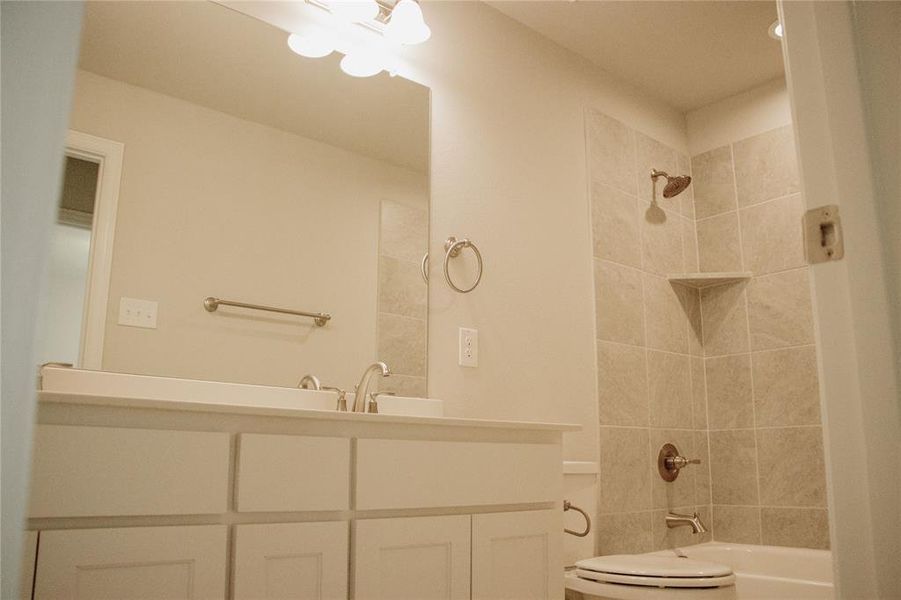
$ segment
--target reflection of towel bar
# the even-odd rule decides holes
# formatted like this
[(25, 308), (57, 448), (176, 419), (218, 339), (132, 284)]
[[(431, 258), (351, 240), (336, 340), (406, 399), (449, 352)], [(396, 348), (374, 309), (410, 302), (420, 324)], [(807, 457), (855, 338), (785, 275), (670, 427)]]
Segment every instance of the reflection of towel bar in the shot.
[(574, 505), (569, 500), (564, 500), (563, 507), (564, 511), (574, 510), (580, 513), (585, 518), (586, 524), (584, 531), (580, 532), (564, 528), (564, 532), (579, 537), (586, 537), (591, 530), (591, 520), (588, 514), (582, 509)]
[(332, 318), (330, 314), (326, 313), (314, 313), (253, 304), (220, 299), (213, 297), (206, 297), (203, 302), (204, 308), (209, 312), (213, 312), (217, 310), (220, 305), (224, 305), (276, 313), (294, 315), (313, 318), (316, 325), (322, 327)]

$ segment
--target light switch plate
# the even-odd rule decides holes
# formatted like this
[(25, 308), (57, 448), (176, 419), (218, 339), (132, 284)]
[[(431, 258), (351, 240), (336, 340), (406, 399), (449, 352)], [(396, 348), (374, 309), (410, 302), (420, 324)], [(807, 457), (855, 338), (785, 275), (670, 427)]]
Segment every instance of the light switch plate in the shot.
[(154, 301), (122, 297), (121, 296), (119, 309), (118, 324), (126, 326), (155, 329), (157, 328), (157, 320), (158, 302)]
[(459, 328), (459, 365), (465, 367), (478, 367), (478, 330), (466, 328)]

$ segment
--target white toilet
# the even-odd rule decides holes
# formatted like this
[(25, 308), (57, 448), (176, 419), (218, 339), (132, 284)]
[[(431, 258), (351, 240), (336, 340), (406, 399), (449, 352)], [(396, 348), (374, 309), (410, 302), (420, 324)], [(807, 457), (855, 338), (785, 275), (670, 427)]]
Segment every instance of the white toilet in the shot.
[(566, 600), (733, 600), (735, 596), (735, 576), (730, 567), (721, 564), (673, 556), (640, 554), (636, 555), (615, 555), (591, 558), (578, 561), (575, 569), (566, 574)]

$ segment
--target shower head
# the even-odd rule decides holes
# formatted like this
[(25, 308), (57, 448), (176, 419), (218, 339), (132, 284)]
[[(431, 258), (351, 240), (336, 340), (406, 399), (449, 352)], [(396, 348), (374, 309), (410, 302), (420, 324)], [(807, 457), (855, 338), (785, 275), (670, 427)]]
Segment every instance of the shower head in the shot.
[(691, 183), (691, 177), (686, 175), (676, 176), (671, 176), (665, 172), (652, 169), (651, 172), (651, 178), (656, 181), (658, 177), (665, 177), (667, 181), (663, 191), (663, 198), (671, 198), (683, 192)]

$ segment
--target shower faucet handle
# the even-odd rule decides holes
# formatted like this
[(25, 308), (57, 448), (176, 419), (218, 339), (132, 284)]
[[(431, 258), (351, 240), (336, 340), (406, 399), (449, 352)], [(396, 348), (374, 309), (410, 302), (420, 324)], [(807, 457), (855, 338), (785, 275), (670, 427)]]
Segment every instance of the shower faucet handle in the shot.
[(658, 471), (660, 475), (665, 481), (672, 482), (678, 477), (680, 470), (691, 464), (701, 464), (701, 459), (690, 459), (682, 456), (678, 450), (673, 444), (668, 443), (663, 445), (658, 455)]

